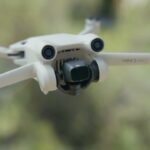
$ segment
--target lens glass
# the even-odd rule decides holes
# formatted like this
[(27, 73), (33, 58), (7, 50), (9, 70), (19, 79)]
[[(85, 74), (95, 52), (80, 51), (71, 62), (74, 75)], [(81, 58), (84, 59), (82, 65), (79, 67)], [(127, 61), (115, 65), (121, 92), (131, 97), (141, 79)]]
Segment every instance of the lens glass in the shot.
[(55, 55), (55, 49), (51, 46), (48, 45), (46, 46), (42, 49), (42, 56), (46, 59), (52, 59)]
[(89, 68), (86, 66), (81, 66), (83, 67), (79, 67), (72, 69), (71, 74), (72, 80), (75, 82), (79, 82), (89, 79), (90, 75)]
[(100, 52), (104, 47), (104, 43), (102, 39), (98, 38), (96, 39), (94, 39), (91, 44), (92, 49), (96, 52)]

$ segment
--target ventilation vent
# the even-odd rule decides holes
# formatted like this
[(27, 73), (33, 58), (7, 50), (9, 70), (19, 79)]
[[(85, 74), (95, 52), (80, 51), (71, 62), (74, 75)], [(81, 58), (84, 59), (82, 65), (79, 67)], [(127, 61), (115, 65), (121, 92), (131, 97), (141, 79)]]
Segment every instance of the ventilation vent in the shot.
[(71, 52), (80, 51), (80, 49), (78, 48), (74, 49), (68, 49), (62, 50), (58, 52), (59, 54), (62, 53)]

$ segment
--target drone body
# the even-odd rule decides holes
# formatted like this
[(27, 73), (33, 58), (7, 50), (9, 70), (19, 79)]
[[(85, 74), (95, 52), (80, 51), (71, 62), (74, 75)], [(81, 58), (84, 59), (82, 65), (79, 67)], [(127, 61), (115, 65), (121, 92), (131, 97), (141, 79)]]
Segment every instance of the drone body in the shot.
[[(78, 94), (79, 90), (85, 87), (93, 80), (99, 80), (98, 64), (96, 64), (96, 55), (103, 49), (104, 45), (103, 40), (94, 34), (77, 35), (65, 34), (57, 34), (53, 35), (50, 35), (30, 38), (24, 41), (19, 42), (14, 44), (10, 46), (10, 50), (8, 56), (13, 59), (15, 64), (20, 65), (29, 65), (33, 64), (36, 70), (37, 77), (36, 77), (40, 84), (41, 89), (44, 93), (48, 93), (49, 91), (56, 90), (57, 87), (61, 90), (70, 94)], [(97, 70), (93, 70), (89, 65), (94, 65), (94, 59), (95, 61), (95, 67), (97, 67)], [(92, 70), (97, 72), (95, 73), (97, 77), (94, 77), (94, 74), (92, 74)]]
[(24, 80), (32, 78), (38, 81), (41, 89), (46, 95), (50, 91), (58, 89), (68, 94), (75, 95), (79, 94), (80, 90), (86, 88), (92, 82), (97, 82), (103, 80), (106, 76), (108, 69), (108, 65), (138, 64), (150, 64), (150, 54), (136, 53), (102, 53), (104, 46), (104, 42), (99, 36), (95, 34), (96, 30), (99, 26), (98, 22), (94, 20), (87, 20), (85, 28), (81, 33), (77, 35), (67, 34), (59, 34), (34, 37), (16, 43), (10, 46), (8, 49), (4, 48), (0, 48), (0, 56), (6, 58), (12, 59), (13, 62), (21, 67), (18, 68), (0, 75), (0, 87), (4, 87)]

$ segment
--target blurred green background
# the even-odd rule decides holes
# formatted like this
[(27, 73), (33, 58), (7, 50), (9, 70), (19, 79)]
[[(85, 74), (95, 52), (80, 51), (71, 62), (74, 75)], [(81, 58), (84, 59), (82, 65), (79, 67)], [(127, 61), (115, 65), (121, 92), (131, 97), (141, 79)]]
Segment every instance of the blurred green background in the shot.
[[(123, 67), (116, 67), (110, 68), (110, 72), (108, 78), (100, 84), (93, 84), (78, 97), (67, 96), (58, 91), (49, 93), (46, 97), (42, 94), (37, 83), (31, 80), (20, 83), (0, 90), (0, 150), (101, 150), (150, 150), (150, 66), (139, 66), (133, 67), (125, 66)], [(102, 26), (99, 34), (105, 41), (105, 51), (116, 52), (124, 51), (131, 52), (150, 52), (150, 2), (147, 0), (76, 0), (34, 0), (30, 1), (12, 0), (0, 0), (0, 45), (7, 46), (12, 43), (26, 38), (32, 36), (57, 33), (61, 32), (78, 33), (83, 29), (85, 17), (96, 16), (101, 18), (102, 22)], [(0, 71), (2, 72), (15, 67), (12, 63), (4, 60), (0, 60)]]

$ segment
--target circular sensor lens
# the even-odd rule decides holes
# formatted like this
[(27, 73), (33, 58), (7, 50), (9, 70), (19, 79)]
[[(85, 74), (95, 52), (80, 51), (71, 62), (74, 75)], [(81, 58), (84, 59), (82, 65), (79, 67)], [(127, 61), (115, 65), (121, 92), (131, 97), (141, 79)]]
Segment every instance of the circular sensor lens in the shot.
[(42, 50), (42, 56), (46, 59), (48, 60), (53, 58), (55, 55), (55, 51), (54, 47), (53, 47), (49, 45), (45, 46)]
[(104, 47), (104, 43), (102, 39), (98, 38), (96, 39), (94, 39), (91, 44), (91, 47), (93, 51), (98, 52), (102, 51), (102, 50)]

